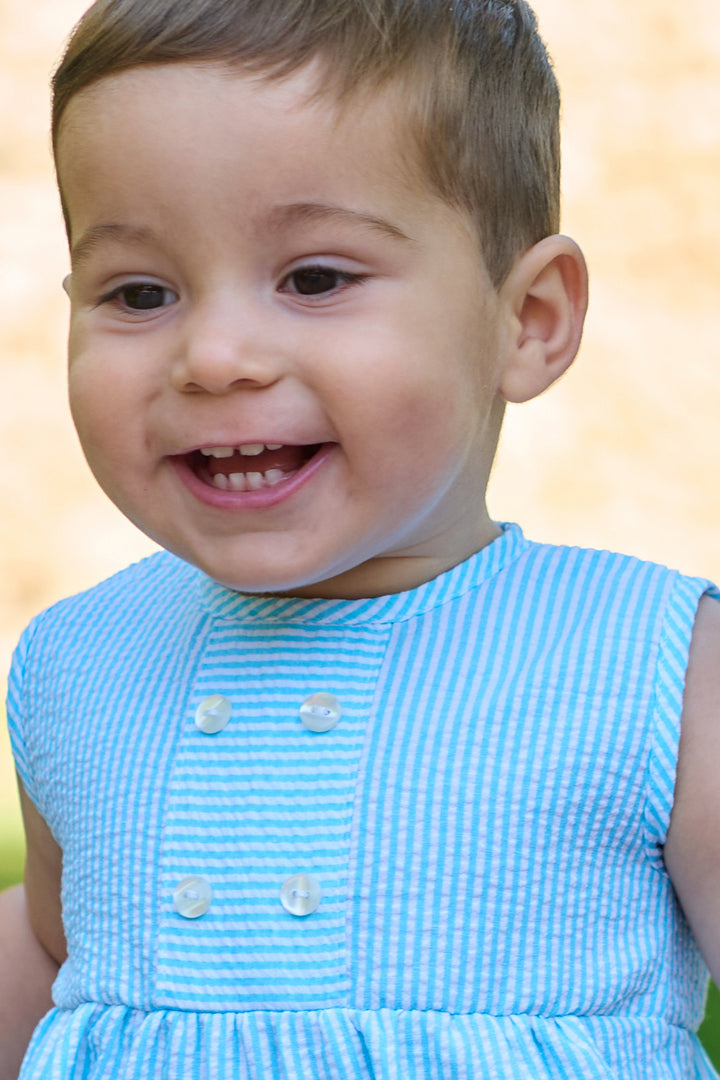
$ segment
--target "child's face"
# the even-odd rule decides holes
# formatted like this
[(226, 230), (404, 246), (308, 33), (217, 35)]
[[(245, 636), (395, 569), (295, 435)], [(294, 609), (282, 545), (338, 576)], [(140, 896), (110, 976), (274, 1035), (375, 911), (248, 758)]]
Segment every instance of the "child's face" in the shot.
[(161, 544), (233, 589), (345, 596), (372, 595), (412, 587), (472, 554), (498, 533), (485, 510), (484, 493), (503, 411), (498, 388), (503, 338), (501, 308), (465, 219), (413, 179), (393, 120), (401, 111), (393, 93), (339, 113), (326, 102), (307, 103), (308, 73), (281, 83), (263, 83), (215, 66), (139, 68), (98, 82), (72, 100), (62, 124), (59, 153), (60, 178), (71, 221), (73, 254), (70, 389), (73, 414), (87, 458), (101, 486), (126, 515)]

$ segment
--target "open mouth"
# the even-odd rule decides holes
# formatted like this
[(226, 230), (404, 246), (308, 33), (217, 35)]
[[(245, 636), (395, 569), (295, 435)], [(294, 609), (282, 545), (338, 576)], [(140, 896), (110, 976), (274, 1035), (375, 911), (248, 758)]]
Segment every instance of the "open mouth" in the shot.
[(319, 453), (324, 444), (303, 445), (257, 444), (206, 447), (188, 454), (186, 460), (194, 475), (204, 483), (220, 491), (237, 492), (259, 491), (279, 485), (293, 477)]

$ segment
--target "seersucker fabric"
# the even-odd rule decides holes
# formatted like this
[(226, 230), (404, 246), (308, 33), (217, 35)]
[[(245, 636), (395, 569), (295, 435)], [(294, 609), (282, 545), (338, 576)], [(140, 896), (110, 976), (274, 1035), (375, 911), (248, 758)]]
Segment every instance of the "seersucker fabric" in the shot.
[(163, 552), (42, 613), (27, 629), (16, 652), (9, 684), (9, 726), (20, 777), (64, 852), (62, 899), (69, 955), (54, 984), (55, 1007), (40, 1024), (24, 1062), (21, 1080), (369, 1080), (710, 1080), (715, 1074), (694, 1033), (703, 1013), (708, 976), (663, 868), (662, 851), (672, 806), (685, 669), (697, 603), (703, 594), (720, 595), (709, 583), (622, 555), (530, 543), (516, 526), (504, 526), (502, 536), (463, 564), (410, 592), (366, 601), (310, 600), (235, 594)]

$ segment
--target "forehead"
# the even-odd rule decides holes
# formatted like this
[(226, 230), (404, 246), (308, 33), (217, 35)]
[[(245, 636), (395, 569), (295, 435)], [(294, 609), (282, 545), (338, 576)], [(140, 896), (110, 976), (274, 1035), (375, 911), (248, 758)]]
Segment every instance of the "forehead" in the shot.
[(140, 192), (164, 182), (176, 194), (193, 185), (225, 187), (229, 176), (241, 178), (260, 200), (270, 178), (274, 189), (286, 188), (310, 202), (326, 187), (344, 184), (349, 194), (384, 190), (385, 197), (432, 199), (422, 176), (399, 86), (385, 86), (382, 91), (361, 93), (341, 103), (317, 92), (318, 72), (312, 66), (280, 81), (237, 72), (219, 64), (174, 64), (132, 69), (91, 84), (71, 100), (60, 123), (57, 144), (58, 173), (63, 194), (73, 218), (89, 196), (102, 199), (109, 175)]

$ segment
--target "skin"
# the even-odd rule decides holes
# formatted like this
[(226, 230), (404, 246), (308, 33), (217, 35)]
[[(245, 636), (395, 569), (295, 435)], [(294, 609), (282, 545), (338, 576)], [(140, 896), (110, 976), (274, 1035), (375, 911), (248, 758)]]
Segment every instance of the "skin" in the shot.
[[(409, 175), (396, 127), (397, 95), (385, 95), (340, 113), (328, 103), (306, 100), (314, 85), (310, 71), (281, 83), (265, 83), (218, 68), (177, 65), (130, 71), (92, 86), (72, 100), (62, 124), (58, 168), (71, 223), (73, 259), (69, 381), (72, 412), (88, 461), (102, 487), (127, 516), (156, 541), (232, 588), (320, 596), (371, 596), (411, 588), (456, 564), (498, 536), (483, 499), (522, 329), (515, 306), (526, 302), (526, 274), (499, 293), (492, 287), (468, 221)], [(244, 495), (211, 506), (179, 479), (176, 462), (189, 449), (255, 444), (324, 445), (326, 457), (301, 486), (268, 506)], [(555, 367), (564, 370), (579, 335), (584, 305), (584, 265), (572, 242), (555, 237), (529, 270), (534, 277), (551, 277), (568, 319)], [(322, 268), (328, 287), (313, 296), (300, 292), (309, 271)], [(156, 308), (132, 309), (138, 288), (155, 292)], [(546, 328), (555, 333), (554, 310)]]
[[(567, 237), (550, 237), (520, 255), (501, 289), (493, 289), (467, 219), (430, 193), (411, 169), (396, 125), (401, 109), (394, 93), (357, 103), (339, 113), (325, 100), (307, 101), (314, 84), (311, 69), (281, 83), (264, 83), (214, 67), (171, 66), (130, 71), (95, 84), (71, 101), (60, 132), (59, 175), (72, 226), (70, 392), (73, 415), (86, 456), (101, 486), (127, 516), (162, 545), (232, 588), (331, 597), (372, 596), (414, 587), (468, 557), (497, 537), (483, 498), (506, 402), (527, 400), (543, 392), (569, 367), (579, 346), (587, 300), (587, 276), (581, 253)], [(688, 673), (677, 799), (666, 851), (668, 868), (716, 980), (720, 977), (720, 799), (712, 765), (720, 759), (720, 604), (701, 604)], [(273, 497), (201, 495), (177, 462), (186, 451), (251, 443), (324, 446), (308, 475)], [(23, 800), (28, 842), (27, 913), (42, 954), (53, 959), (35, 980), (40, 989), (65, 954), (59, 903), (62, 854), (32, 802)]]
[(675, 801), (664, 851), (665, 862), (680, 901), (702, 953), (716, 983), (720, 985), (720, 731), (720, 603), (705, 596), (700, 602), (693, 634), (685, 691)]
[(0, 893), (0, 1048), (0, 1080), (16, 1080), (24, 1052), (35, 1025), (52, 1005), (50, 987), (58, 969), (57, 963), (41, 945), (29, 919), (24, 887), (18, 886)]

